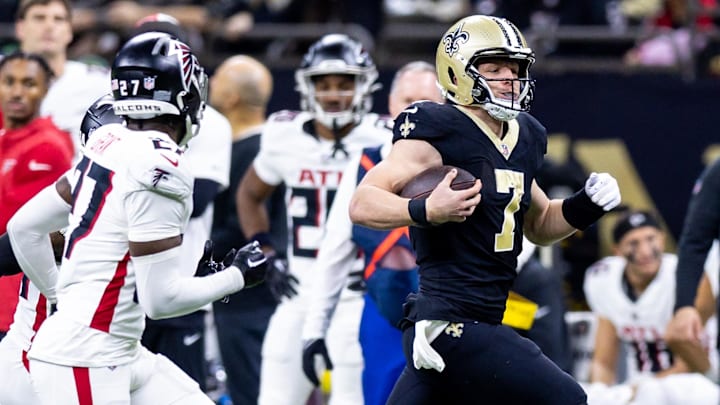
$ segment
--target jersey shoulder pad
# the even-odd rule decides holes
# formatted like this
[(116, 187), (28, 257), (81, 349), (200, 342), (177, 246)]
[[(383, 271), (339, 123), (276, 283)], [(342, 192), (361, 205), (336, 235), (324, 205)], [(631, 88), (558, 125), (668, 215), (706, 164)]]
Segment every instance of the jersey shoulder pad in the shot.
[(272, 139), (279, 138), (274, 142), (285, 143), (290, 137), (303, 132), (303, 124), (313, 118), (308, 113), (288, 110), (282, 110), (269, 116), (262, 130), (262, 137), (266, 139)]
[(620, 285), (619, 280), (622, 276), (626, 262), (624, 258), (616, 256), (612, 256), (604, 258), (590, 266), (586, 272), (583, 287), (589, 306), (595, 311), (599, 311), (603, 302), (608, 300), (602, 298), (604, 294), (605, 298), (615, 287)]
[(602, 280), (616, 276), (618, 272), (622, 272), (625, 266), (626, 262), (624, 258), (617, 256), (608, 256), (596, 262), (589, 267), (586, 273), (585, 279), (586, 283), (591, 281), (595, 283), (595, 280)]
[[(101, 65), (70, 60), (65, 64), (66, 71), (70, 73), (73, 77), (95, 80), (100, 79), (109, 81), (110, 71), (107, 67)], [(110, 90), (108, 85), (108, 91)]]
[(536, 118), (529, 114), (524, 112), (522, 112), (518, 115), (517, 120), (521, 128), (527, 128), (530, 132), (535, 133), (546, 134), (546, 129)]
[(375, 113), (368, 113), (363, 116), (359, 126), (367, 127), (371, 127), (380, 129), (385, 130), (392, 130), (394, 121), (390, 115), (383, 115)]
[(286, 110), (280, 110), (270, 115), (267, 120), (267, 124), (282, 123), (287, 123), (295, 121), (300, 116), (304, 115), (302, 111)]
[(394, 122), (393, 118), (389, 115), (378, 115), (376, 123), (376, 127), (377, 126), (384, 129), (391, 130), (392, 130), (394, 126)]
[(443, 136), (448, 125), (448, 120), (453, 120), (454, 116), (461, 113), (451, 106), (428, 101), (419, 101), (410, 105), (400, 113), (394, 121), (393, 130), (393, 142), (402, 139), (414, 139), (427, 140)]
[(183, 200), (191, 196), (193, 189), (193, 179), (189, 165), (178, 146), (166, 137), (160, 136), (154, 136), (149, 132), (146, 138), (141, 136), (137, 139), (136, 149), (128, 168), (129, 176), (138, 189), (147, 190), (178, 200)]

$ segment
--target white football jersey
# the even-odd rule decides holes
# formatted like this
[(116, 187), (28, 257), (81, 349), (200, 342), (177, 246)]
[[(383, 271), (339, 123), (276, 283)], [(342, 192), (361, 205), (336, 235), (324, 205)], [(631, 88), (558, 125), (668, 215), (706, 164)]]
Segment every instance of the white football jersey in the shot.
[[(587, 301), (593, 312), (599, 316), (607, 318), (615, 327), (619, 338), (627, 348), (627, 379), (631, 380), (639, 375), (655, 373), (671, 366), (672, 362), (669, 349), (662, 338), (667, 326), (673, 315), (676, 280), (677, 255), (665, 253), (662, 258), (661, 266), (656, 276), (641, 295), (634, 302), (629, 298), (623, 285), (623, 275), (626, 265), (626, 259), (618, 256), (607, 257), (590, 266), (585, 276), (584, 289)], [(711, 358), (715, 365), (717, 360)]]
[(40, 326), (47, 316), (48, 310), (47, 302), (45, 298), (34, 284), (29, 281), (27, 277), (23, 277), (18, 305), (15, 310), (12, 323), (5, 339), (12, 339), (18, 347), (22, 347), (25, 351), (29, 350), (32, 339)]
[(54, 80), (41, 104), (41, 116), (50, 116), (57, 127), (71, 134), (71, 137), (75, 147), (75, 153), (79, 155), (80, 145), (80, 125), (88, 108), (101, 96), (110, 92), (110, 73), (108, 69), (75, 61), (67, 61), (62, 75)]
[[(260, 150), (253, 164), (259, 178), (268, 184), (277, 185), (284, 182), (287, 188), (286, 195), (289, 243), (287, 252), (290, 270), (300, 281), (300, 294), (310, 293), (313, 278), (309, 275), (322, 238), (327, 215), (343, 173), (350, 160), (359, 155), (363, 148), (382, 144), (392, 137), (385, 120), (376, 114), (366, 114), (360, 124), (341, 140), (346, 154), (342, 150), (334, 151), (334, 141), (321, 138), (304, 130), (304, 125), (311, 125), (312, 115), (306, 112), (281, 111), (270, 116), (262, 132)], [(362, 269), (362, 262), (358, 259), (356, 270)]]
[(184, 157), (189, 166), (194, 178), (202, 178), (212, 180), (221, 185), (221, 191), (228, 187), (230, 167), (232, 139), (232, 129), (228, 120), (219, 112), (207, 104), (201, 122), (199, 133), (189, 141)]
[(155, 131), (132, 131), (119, 124), (110, 124), (97, 129), (83, 150), (83, 156), (74, 168), (80, 174), (72, 185), (73, 200), (66, 237), (65, 250), (57, 284), (58, 312), (44, 322), (36, 336), (29, 354), (29, 358), (62, 365), (88, 367), (100, 367), (127, 363), (137, 356), (145, 315), (136, 298), (133, 265), (129, 252), (128, 241), (143, 242), (165, 239), (182, 234), (192, 210), (192, 177), (177, 144), (166, 134)]

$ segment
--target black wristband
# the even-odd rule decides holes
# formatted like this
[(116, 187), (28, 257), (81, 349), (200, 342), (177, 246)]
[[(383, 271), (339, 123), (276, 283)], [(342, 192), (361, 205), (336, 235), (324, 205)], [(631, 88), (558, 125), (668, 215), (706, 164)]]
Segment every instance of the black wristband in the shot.
[(270, 234), (267, 232), (258, 232), (248, 239), (248, 242), (257, 241), (260, 243), (261, 247), (265, 247), (274, 248), (271, 238)]
[(410, 217), (416, 225), (424, 227), (428, 227), (432, 225), (427, 219), (426, 206), (426, 198), (420, 199), (410, 199), (408, 203), (408, 209)]
[(583, 188), (573, 195), (563, 200), (562, 207), (562, 212), (565, 219), (570, 225), (580, 230), (584, 230), (601, 218), (605, 213), (604, 209), (591, 201)]

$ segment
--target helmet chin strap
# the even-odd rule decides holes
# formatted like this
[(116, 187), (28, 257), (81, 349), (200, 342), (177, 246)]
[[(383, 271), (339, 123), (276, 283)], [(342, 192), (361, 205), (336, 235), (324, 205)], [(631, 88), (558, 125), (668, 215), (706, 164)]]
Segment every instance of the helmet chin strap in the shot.
[(500, 106), (491, 102), (486, 103), (481, 105), (489, 114), (489, 115), (498, 120), (503, 121), (510, 121), (514, 119), (519, 115), (519, 111)]
[(336, 158), (336, 153), (341, 152), (345, 155), (345, 159), (349, 157), (349, 154), (345, 148), (343, 143), (341, 141), (340, 133), (340, 129), (337, 118), (332, 119), (332, 125), (331, 127), (334, 139), (333, 150), (331, 156), (332, 158)]
[(184, 133), (181, 137), (178, 142), (178, 146), (185, 147), (190, 140), (196, 135), (199, 130), (199, 126), (193, 124), (191, 119), (188, 115), (185, 118), (185, 129)]

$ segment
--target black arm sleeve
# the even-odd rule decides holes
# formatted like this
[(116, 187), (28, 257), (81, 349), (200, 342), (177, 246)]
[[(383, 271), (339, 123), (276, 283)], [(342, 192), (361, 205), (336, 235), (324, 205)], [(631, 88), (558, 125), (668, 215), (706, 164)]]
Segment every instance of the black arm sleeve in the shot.
[(191, 214), (191, 218), (195, 218), (201, 216), (205, 211), (210, 203), (214, 200), (218, 193), (220, 185), (215, 181), (207, 179), (195, 179), (194, 183), (193, 198), (193, 210)]
[(704, 172), (696, 186), (696, 192), (691, 198), (680, 239), (678, 251), (678, 261), (676, 277), (676, 296), (675, 309), (686, 306), (693, 306), (698, 287), (704, 268), (704, 264), (714, 239), (718, 237), (718, 233), (720, 229), (720, 160), (718, 160)]
[(22, 271), (16, 259), (11, 246), (7, 232), (0, 237), (0, 276), (6, 276), (18, 274)]

